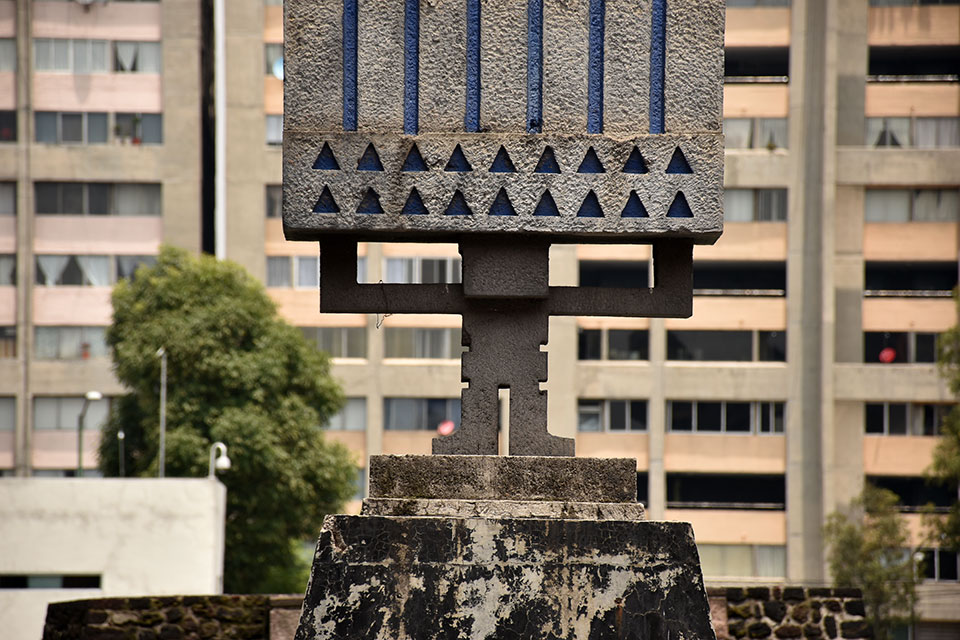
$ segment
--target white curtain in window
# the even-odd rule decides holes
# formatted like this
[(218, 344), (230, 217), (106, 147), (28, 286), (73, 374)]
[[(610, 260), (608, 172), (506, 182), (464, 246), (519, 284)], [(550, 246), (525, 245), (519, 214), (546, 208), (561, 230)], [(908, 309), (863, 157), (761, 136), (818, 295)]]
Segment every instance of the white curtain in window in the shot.
[(289, 257), (276, 257), (272, 256), (267, 258), (267, 287), (287, 287), (291, 286), (291, 266)]
[(35, 334), (35, 354), (38, 359), (57, 359), (59, 356), (59, 339), (60, 327), (37, 327)]
[(724, 220), (728, 222), (751, 222), (754, 218), (754, 192), (750, 189), (724, 189)]
[(60, 327), (60, 334), (59, 347), (57, 357), (60, 359), (75, 359), (81, 356), (82, 333), (80, 327)]
[(788, 130), (786, 118), (759, 118), (756, 120), (757, 126), (757, 133), (753, 141), (753, 148), (777, 148), (784, 149), (788, 148)]
[(83, 342), (88, 345), (88, 353), (90, 358), (103, 357), (108, 356), (108, 351), (105, 339), (105, 328), (101, 327), (87, 327), (83, 329), (82, 338)]
[(319, 287), (319, 270), (318, 258), (301, 256), (297, 258), (297, 286), (300, 288), (310, 288), (315, 289)]
[(16, 257), (13, 255), (0, 255), (0, 286), (6, 286), (15, 285), (14, 279), (14, 275), (16, 263)]
[(115, 215), (125, 216), (159, 215), (160, 211), (159, 200), (159, 185), (133, 184), (116, 184), (114, 188), (115, 206)]
[(0, 214), (16, 214), (16, 187), (15, 183), (0, 183)]
[(407, 284), (412, 282), (413, 262), (413, 258), (386, 258), (386, 265), (384, 283)]
[(865, 195), (865, 222), (905, 222), (909, 221), (910, 201), (911, 196), (908, 190), (876, 189), (867, 189)]
[(92, 286), (110, 286), (110, 265), (108, 257), (104, 256), (77, 256), (79, 266), (84, 276), (85, 282)]
[(16, 42), (11, 38), (0, 39), (0, 72), (11, 72), (16, 70)]
[(283, 117), (280, 115), (266, 115), (266, 142), (269, 144), (282, 144), (283, 122)]
[(16, 402), (14, 398), (0, 398), (0, 430), (6, 430), (11, 431), (15, 429), (16, 415)]
[(960, 191), (953, 189), (927, 189), (915, 191), (914, 201), (913, 220), (923, 222), (955, 222), (958, 218), (958, 209), (960, 209)]
[(782, 577), (786, 576), (786, 564), (785, 547), (778, 545), (759, 545), (755, 547), (756, 555), (756, 575), (759, 577)]
[(138, 70), (142, 73), (160, 73), (161, 69), (161, 48), (159, 42), (141, 42), (137, 44), (139, 48), (138, 59)]
[(866, 146), (883, 147), (906, 147), (911, 146), (910, 128), (911, 130), (910, 118), (866, 118), (866, 138), (865, 142)]
[(109, 43), (105, 40), (90, 40), (89, 45), (90, 57), (89, 64), (91, 72), (107, 72), (110, 70), (109, 65)]
[(137, 43), (133, 42), (115, 42), (116, 67), (118, 71), (133, 71), (137, 56)]
[(37, 263), (40, 271), (43, 277), (43, 284), (47, 286), (55, 286), (60, 279), (68, 263), (70, 256), (54, 255), (39, 255), (37, 258)]
[(364, 431), (366, 427), (366, 398), (348, 398), (342, 413), (344, 415), (342, 428), (346, 430)]
[(72, 41), (73, 53), (73, 72), (79, 74), (86, 74), (90, 72), (90, 44), (89, 40), (83, 39), (77, 39)]
[(36, 397), (34, 400), (34, 429), (57, 429), (60, 425), (59, 398), (41, 397)]
[(752, 121), (749, 119), (724, 119), (723, 124), (723, 132), (725, 136), (725, 147), (729, 149), (743, 149), (750, 148), (751, 144)]
[(51, 39), (53, 52), (53, 59), (52, 70), (61, 71), (71, 71), (71, 66), (70, 58), (71, 42), (67, 39)]
[(960, 146), (960, 118), (956, 117), (939, 118), (938, 128), (939, 132), (938, 136), (939, 140), (938, 147), (956, 147)]

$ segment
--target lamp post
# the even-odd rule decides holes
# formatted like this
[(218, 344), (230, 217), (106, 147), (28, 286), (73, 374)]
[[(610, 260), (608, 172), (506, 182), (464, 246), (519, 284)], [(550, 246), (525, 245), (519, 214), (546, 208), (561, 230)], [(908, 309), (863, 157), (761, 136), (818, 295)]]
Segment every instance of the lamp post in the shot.
[(117, 434), (119, 453), (119, 477), (125, 477), (124, 442), (125, 440), (125, 433), (121, 427)]
[(91, 402), (101, 400), (103, 396), (101, 392), (97, 391), (89, 391), (85, 394), (81, 410), (77, 417), (78, 425), (78, 454), (77, 477), (83, 477), (83, 435), (85, 415)]
[(166, 413), (167, 357), (166, 350), (162, 347), (157, 350), (157, 355), (161, 360), (161, 379), (159, 417), (160, 427), (159, 444), (159, 464), (158, 477), (162, 479), (165, 475), (165, 447)]
[(209, 468), (208, 478), (212, 480), (216, 478), (216, 471), (227, 470), (231, 468), (231, 461), (227, 454), (227, 447), (224, 443), (217, 441), (211, 445), (210, 449)]

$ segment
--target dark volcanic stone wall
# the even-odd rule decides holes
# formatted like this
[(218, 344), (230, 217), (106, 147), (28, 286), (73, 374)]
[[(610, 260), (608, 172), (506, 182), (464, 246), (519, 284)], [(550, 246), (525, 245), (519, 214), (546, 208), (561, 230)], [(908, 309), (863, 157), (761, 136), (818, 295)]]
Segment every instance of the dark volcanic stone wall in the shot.
[(718, 640), (733, 640), (794, 639), (822, 640), (872, 638), (872, 631), (864, 618), (864, 608), (860, 589), (837, 588), (757, 587), (744, 588), (708, 588), (712, 620)]
[(53, 603), (49, 605), (42, 640), (197, 640), (216, 639), (269, 640), (270, 600), (269, 596), (168, 596), (170, 597), (109, 598)]

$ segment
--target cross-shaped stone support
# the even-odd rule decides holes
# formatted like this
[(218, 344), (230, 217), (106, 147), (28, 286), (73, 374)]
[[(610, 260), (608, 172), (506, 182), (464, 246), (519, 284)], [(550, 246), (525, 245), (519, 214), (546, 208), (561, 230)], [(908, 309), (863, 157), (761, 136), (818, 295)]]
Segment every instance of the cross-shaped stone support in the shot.
[(433, 454), (497, 455), (499, 451), (498, 422), (498, 389), (510, 388), (510, 455), (574, 456), (574, 439), (552, 436), (547, 429), (547, 393), (539, 388), (547, 379), (547, 355), (540, 347), (547, 344), (549, 315), (680, 317), (690, 316), (692, 303), (692, 241), (663, 241), (653, 244), (654, 287), (645, 288), (549, 287), (549, 243), (540, 240), (468, 239), (460, 243), (464, 284), (399, 285), (395, 284), (358, 284), (356, 280), (357, 241), (341, 239), (320, 242), (320, 311), (335, 313), (441, 313), (462, 315), (463, 343), (469, 350), (461, 358), (461, 378), (469, 385), (461, 393), (461, 426), (454, 434), (433, 440)]

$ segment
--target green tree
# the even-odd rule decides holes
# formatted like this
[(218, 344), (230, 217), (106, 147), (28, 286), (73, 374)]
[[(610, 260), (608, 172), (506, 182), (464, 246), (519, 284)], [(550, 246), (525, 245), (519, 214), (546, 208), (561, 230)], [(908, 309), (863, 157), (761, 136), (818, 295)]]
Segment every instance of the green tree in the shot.
[(104, 475), (118, 475), (117, 431), (122, 427), (125, 433), (125, 468), (129, 476), (156, 476), (158, 471), (160, 362), (156, 350), (164, 346), (168, 359), (166, 476), (195, 477), (207, 475), (210, 445), (218, 440), (227, 444), (233, 467), (219, 476), (228, 488), (224, 587), (227, 592), (302, 591), (305, 582), (293, 583), (303, 568), (295, 542), (316, 535), (324, 515), (338, 510), (353, 491), (357, 470), (346, 447), (325, 441), (319, 426), (343, 405), (342, 392), (330, 375), (328, 358), (306, 342), (301, 333), (279, 318), (262, 285), (236, 264), (164, 246), (154, 267), (141, 267), (132, 280), (119, 282), (113, 292), (113, 325), (106, 331), (116, 375), (130, 392), (116, 400), (100, 441), (100, 466)]
[[(933, 453), (933, 460), (927, 471), (929, 481), (947, 486), (956, 490), (960, 482), (960, 404), (948, 413), (942, 425), (938, 443)], [(960, 325), (951, 328), (939, 336), (938, 345), (938, 359), (940, 370), (954, 396), (960, 397)], [(960, 499), (954, 501), (946, 514), (937, 514), (927, 518), (926, 522), (931, 532), (932, 543), (943, 548), (960, 549)], [(960, 309), (960, 297), (957, 302)]]
[(835, 511), (828, 518), (824, 530), (828, 551), (828, 562), (836, 586), (856, 587), (862, 590), (867, 617), (873, 627), (875, 640), (890, 640), (894, 626), (911, 622), (916, 602), (916, 587), (918, 576), (909, 547), (909, 535), (907, 526), (897, 509), (898, 498), (895, 493), (867, 484), (860, 495), (852, 501), (847, 509)]

